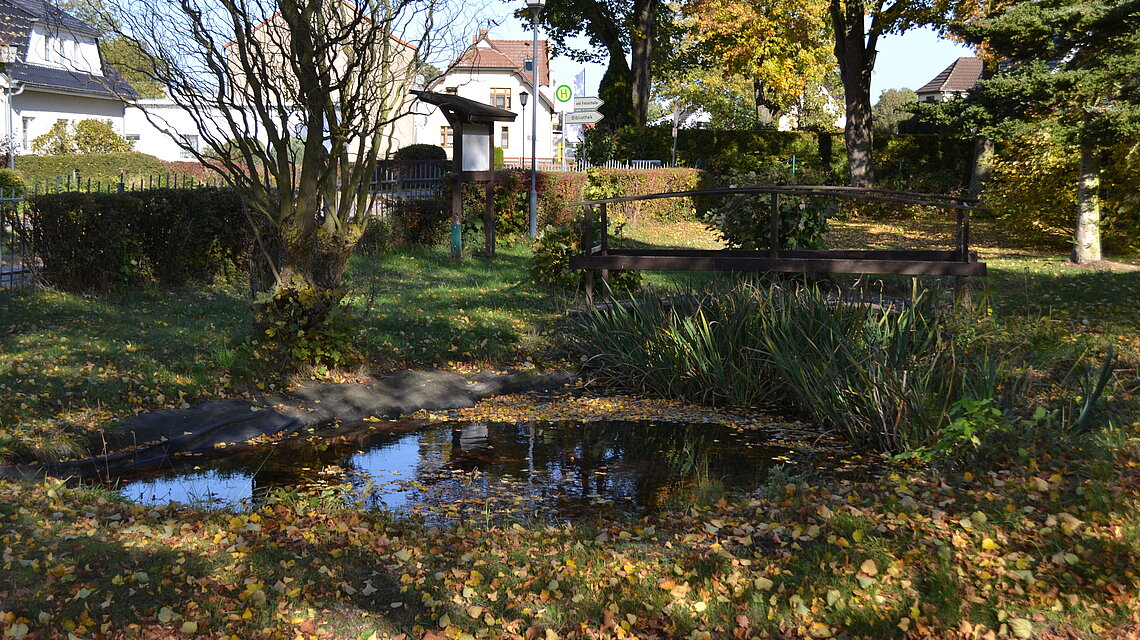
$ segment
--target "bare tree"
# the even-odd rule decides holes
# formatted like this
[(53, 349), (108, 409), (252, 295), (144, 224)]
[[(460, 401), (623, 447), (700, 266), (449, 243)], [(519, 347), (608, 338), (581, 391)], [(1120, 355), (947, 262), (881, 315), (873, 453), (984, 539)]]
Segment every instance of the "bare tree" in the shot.
[(370, 184), (376, 160), (388, 151), (396, 127), (410, 127), (410, 92), (424, 61), (430, 60), (447, 37), (447, 27), (463, 23), (443, 0), (185, 0), (103, 0), (123, 36), (149, 56), (140, 69), (164, 85), (171, 100), (194, 119), (202, 146), (180, 138), (158, 109), (147, 113), (148, 119), (206, 165), (220, 173), (240, 194), (255, 232), (255, 260), (251, 261), (251, 282), (257, 305), (298, 303), (289, 313), (306, 317), (308, 325), (319, 325), (344, 299), (340, 286), (346, 261), (368, 223), (371, 200)]

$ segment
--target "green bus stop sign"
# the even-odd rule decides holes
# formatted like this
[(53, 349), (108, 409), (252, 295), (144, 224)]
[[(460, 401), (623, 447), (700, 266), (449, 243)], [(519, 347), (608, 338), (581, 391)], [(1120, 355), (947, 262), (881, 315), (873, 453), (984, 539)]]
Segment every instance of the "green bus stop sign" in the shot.
[(564, 84), (557, 87), (555, 94), (556, 99), (560, 102), (567, 102), (571, 100), (573, 96), (572, 89), (567, 85)]

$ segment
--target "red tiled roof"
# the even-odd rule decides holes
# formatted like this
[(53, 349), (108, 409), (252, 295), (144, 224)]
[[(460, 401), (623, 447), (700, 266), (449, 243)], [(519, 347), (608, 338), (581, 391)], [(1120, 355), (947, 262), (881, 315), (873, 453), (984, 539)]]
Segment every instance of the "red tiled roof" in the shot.
[(918, 94), (966, 92), (973, 88), (980, 78), (983, 70), (983, 64), (981, 59), (976, 57), (961, 57), (941, 72), (932, 80), (917, 90)]
[[(452, 68), (476, 68), (511, 69), (516, 71), (526, 79), (528, 83), (532, 82), (531, 74), (525, 70), (525, 61), (532, 57), (534, 43), (530, 40), (494, 40), (485, 37), (485, 33), (478, 37), (476, 43), (464, 51), (452, 66)], [(540, 85), (549, 85), (549, 45), (547, 40), (538, 40), (538, 68)]]

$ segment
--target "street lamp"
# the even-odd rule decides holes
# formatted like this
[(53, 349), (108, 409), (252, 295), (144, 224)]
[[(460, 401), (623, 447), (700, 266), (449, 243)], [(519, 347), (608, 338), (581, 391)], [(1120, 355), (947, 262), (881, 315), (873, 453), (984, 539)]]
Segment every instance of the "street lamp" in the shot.
[(531, 171), (530, 208), (529, 212), (530, 234), (532, 239), (537, 237), (537, 215), (536, 160), (537, 126), (537, 114), (539, 106), (538, 79), (539, 64), (537, 44), (537, 33), (539, 17), (544, 6), (546, 0), (527, 0), (527, 7), (531, 10), (533, 35), (532, 76), (533, 91), (536, 97), (536, 103), (532, 111)]
[(17, 60), (19, 49), (17, 45), (1, 45), (0, 50), (0, 75), (7, 91), (7, 147), (9, 162), (9, 169), (14, 169), (15, 148), (13, 130), (13, 89), (14, 79), (8, 71), (7, 65)]
[(523, 109), (522, 118), (522, 142), (520, 155), (521, 163), (525, 166), (526, 134), (526, 127), (525, 108), (528, 102), (529, 94), (525, 91), (521, 91), (519, 97), (520, 103)]

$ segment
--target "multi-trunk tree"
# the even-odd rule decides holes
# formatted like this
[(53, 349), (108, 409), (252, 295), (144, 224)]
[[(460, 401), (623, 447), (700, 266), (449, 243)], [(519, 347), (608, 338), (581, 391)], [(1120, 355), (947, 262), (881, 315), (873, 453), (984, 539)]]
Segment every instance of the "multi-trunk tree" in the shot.
[(255, 297), (254, 314), (262, 329), (270, 329), (276, 318), (287, 317), (293, 334), (315, 332), (342, 303), (341, 281), (346, 261), (368, 223), (372, 203), (369, 186), (377, 159), (390, 149), (393, 126), (410, 111), (409, 91), (440, 33), (436, 25), (449, 23), (435, 0), (189, 0), (105, 0), (117, 34), (149, 57), (133, 71), (149, 74), (196, 123), (198, 141), (181, 137), (160, 112), (146, 113), (153, 125), (167, 132), (202, 163), (220, 173), (239, 192), (257, 241), (250, 274)]
[(1080, 170), (1076, 177), (1077, 211), (1071, 261), (1081, 263), (1101, 260), (1099, 189), (1104, 150), (1128, 139), (1140, 144), (1140, 0), (1033, 0), (1014, 3), (986, 18), (957, 28), (967, 40), (984, 45), (1000, 64), (998, 72), (980, 84), (967, 101), (960, 119), (999, 139), (1030, 127), (1048, 127), (1054, 138), (1079, 150)]

